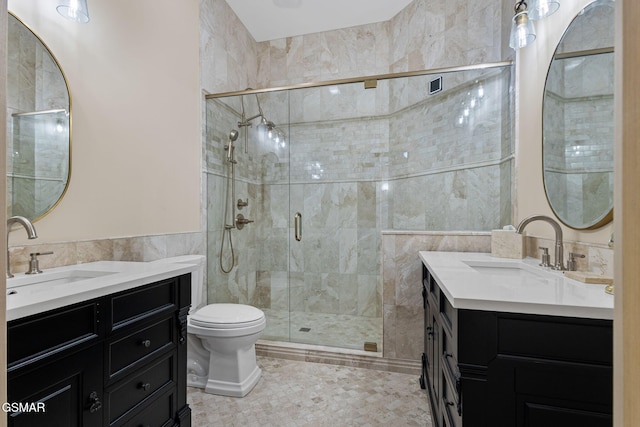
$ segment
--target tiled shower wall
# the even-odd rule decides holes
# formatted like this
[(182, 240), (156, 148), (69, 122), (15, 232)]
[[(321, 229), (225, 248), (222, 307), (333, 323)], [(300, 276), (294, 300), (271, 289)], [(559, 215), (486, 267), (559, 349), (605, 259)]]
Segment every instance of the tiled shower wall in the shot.
[[(307, 82), (500, 61), (511, 58), (513, 53), (506, 45), (509, 22), (513, 5), (501, 0), (484, 2), (416, 0), (389, 21), (340, 30), (255, 43), (223, 0), (201, 0), (202, 42), (202, 87), (205, 92), (214, 93), (242, 90), (248, 87), (263, 88)], [(313, 180), (291, 179), (301, 189), (314, 187), (309, 194), (324, 194), (334, 204), (338, 194), (344, 207), (377, 206), (376, 226), (367, 226), (374, 234), (363, 231), (360, 235), (375, 239), (379, 261), (382, 242), (381, 231), (388, 227), (417, 227), (431, 223), (436, 230), (447, 225), (436, 222), (443, 204), (454, 206), (459, 216), (456, 221), (475, 219), (488, 225), (496, 215), (495, 202), (490, 207), (492, 212), (484, 218), (468, 210), (463, 201), (467, 198), (482, 198), (482, 190), (474, 184), (488, 177), (496, 184), (491, 186), (491, 194), (510, 194), (511, 162), (494, 161), (508, 157), (511, 142), (508, 138), (499, 155), (486, 165), (480, 160), (471, 171), (445, 170), (419, 176), (397, 176), (384, 191), (382, 182), (349, 180), (337, 183), (317, 183)], [(288, 190), (278, 183), (279, 176), (292, 165), (307, 165), (300, 170), (302, 178), (320, 172), (328, 178), (333, 161), (304, 162), (294, 157), (307, 155), (294, 147), (289, 160), (276, 150), (260, 158), (251, 148), (239, 168), (262, 168), (261, 176), (254, 169), (240, 172), (238, 197), (250, 197), (250, 205), (243, 214), (255, 220), (259, 209), (264, 229), (259, 231), (255, 223), (253, 233), (236, 232), (234, 242), (240, 249), (244, 265), (257, 265), (261, 273), (243, 272), (229, 281), (209, 273), (209, 298), (228, 298), (240, 301), (270, 300), (271, 304), (286, 304), (286, 275), (281, 267), (288, 255), (279, 242), (289, 243), (281, 237), (289, 232), (285, 225), (293, 213), (278, 208)], [(383, 119), (372, 119), (369, 124), (379, 129), (380, 140), (388, 143), (390, 112), (394, 107), (380, 87), (373, 92), (360, 90), (356, 106), (370, 109), (368, 115), (384, 115)], [(215, 222), (208, 232), (220, 235), (224, 183), (219, 172), (203, 173), (203, 181), (209, 186), (208, 195), (203, 193), (203, 205), (214, 212), (207, 217)], [(411, 203), (401, 203), (385, 208), (383, 192), (395, 186), (406, 188), (405, 197)], [(362, 175), (375, 168), (381, 178), (385, 167), (371, 150), (363, 150)], [(225, 136), (237, 120), (234, 116), (216, 128), (216, 144), (224, 145)], [(398, 110), (412, 103), (412, 87), (398, 90)], [(372, 188), (362, 200), (351, 200), (354, 182)], [(288, 123), (289, 117), (278, 117), (278, 110), (263, 104), (267, 117), (277, 123)], [(357, 272), (357, 254), (338, 264), (338, 269)], [(403, 216), (402, 210), (414, 208), (416, 200), (424, 218), (414, 222), (416, 215)], [(501, 218), (510, 216), (510, 200), (501, 200), (497, 215)], [(416, 354), (400, 349), (391, 353), (397, 358), (416, 359)], [(369, 310), (367, 304), (353, 304), (348, 307), (338, 305), (337, 310)], [(296, 124), (315, 121), (308, 115), (302, 120), (291, 119), (293, 133), (302, 129)], [(497, 141), (505, 141), (503, 126), (509, 127), (501, 116)], [(424, 186), (438, 189), (423, 198), (410, 196), (424, 193)], [(329, 120), (324, 111), (318, 111), (316, 120)], [(292, 114), (302, 111), (305, 104), (297, 104)], [(400, 167), (404, 157), (401, 151), (395, 166)], [(344, 238), (352, 239), (354, 231), (348, 231)], [(217, 259), (209, 259), (209, 267), (215, 266)], [(312, 297), (309, 309), (318, 305)], [(466, 154), (468, 148), (462, 144), (459, 148)], [(315, 149), (315, 153), (321, 156), (327, 152)], [(224, 154), (217, 145), (218, 159)], [(256, 186), (260, 179), (269, 185)], [(317, 122), (315, 129), (321, 132), (322, 126)], [(382, 294), (378, 280), (377, 297)], [(486, 203), (477, 199), (472, 205)], [(399, 135), (394, 143), (404, 141)], [(447, 227), (455, 229), (453, 220)], [(345, 110), (341, 104), (335, 111)], [(405, 134), (414, 135), (411, 128)]]
[[(243, 135), (235, 142), (236, 200), (248, 198), (249, 206), (240, 212), (257, 222), (232, 232), (238, 267), (226, 275), (218, 268), (226, 174), (230, 165), (223, 161), (229, 130), (237, 127), (241, 105), (238, 97), (208, 100), (207, 123), (210, 136), (206, 144), (209, 196), (209, 284), (209, 301), (250, 303), (263, 308), (319, 313), (342, 314), (381, 318), (383, 313), (382, 252), (382, 230), (490, 230), (510, 219), (510, 112), (509, 93), (510, 68), (482, 72), (454, 73), (443, 76), (448, 89), (431, 98), (424, 91), (433, 75), (378, 82), (378, 89), (365, 91), (360, 84), (260, 94), (262, 110), (287, 133), (285, 146), (262, 140), (252, 127), (247, 154), (243, 150)], [(292, 216), (298, 210), (304, 217), (304, 237), (301, 243), (290, 239)], [(246, 95), (243, 103), (251, 116), (257, 109), (253, 95)], [(421, 88), (424, 99), (416, 99), (408, 88)], [(224, 265), (230, 265), (228, 240), (225, 240)], [(410, 319), (405, 308), (400, 319)], [(456, 113), (466, 118), (460, 124)], [(290, 113), (291, 126), (284, 122)], [(471, 111), (464, 113), (465, 102)], [(387, 314), (394, 311), (387, 305)]]

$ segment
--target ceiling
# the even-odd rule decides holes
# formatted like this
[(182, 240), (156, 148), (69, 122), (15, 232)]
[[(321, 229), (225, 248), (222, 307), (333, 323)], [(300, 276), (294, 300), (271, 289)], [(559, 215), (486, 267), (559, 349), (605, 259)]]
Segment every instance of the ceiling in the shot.
[(257, 42), (345, 28), (389, 20), (414, 0), (226, 0), (226, 1)]

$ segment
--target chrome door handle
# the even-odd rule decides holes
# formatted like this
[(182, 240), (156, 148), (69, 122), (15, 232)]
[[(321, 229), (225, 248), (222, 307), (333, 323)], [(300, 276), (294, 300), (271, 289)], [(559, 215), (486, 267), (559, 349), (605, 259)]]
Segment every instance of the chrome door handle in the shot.
[(301, 224), (302, 214), (299, 212), (297, 212), (294, 217), (295, 231), (295, 237), (296, 241), (301, 241), (302, 237), (302, 222)]

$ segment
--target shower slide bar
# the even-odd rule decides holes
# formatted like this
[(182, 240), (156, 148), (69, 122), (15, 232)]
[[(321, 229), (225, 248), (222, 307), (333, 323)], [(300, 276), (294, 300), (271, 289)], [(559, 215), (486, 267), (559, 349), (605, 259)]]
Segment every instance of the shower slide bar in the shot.
[(303, 83), (284, 86), (260, 89), (247, 89), (240, 91), (235, 91), (211, 94), (206, 94), (204, 99), (212, 99), (232, 96), (263, 93), (294, 89), (309, 88), (354, 83), (363, 83), (365, 88), (374, 87), (373, 83), (374, 81), (416, 76), (464, 71), (470, 71), (504, 67), (513, 65), (513, 61), (504, 61), (502, 62), (475, 64), (473, 65), (437, 68), (425, 70), (401, 72), (360, 77), (348, 78), (318, 82)]

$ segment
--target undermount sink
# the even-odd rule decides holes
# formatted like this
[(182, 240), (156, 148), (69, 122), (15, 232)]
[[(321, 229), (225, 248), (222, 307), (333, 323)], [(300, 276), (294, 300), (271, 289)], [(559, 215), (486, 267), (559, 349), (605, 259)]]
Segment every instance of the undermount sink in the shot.
[(104, 276), (117, 273), (116, 271), (82, 270), (66, 270), (62, 271), (48, 272), (38, 274), (17, 276), (7, 281), (7, 295), (17, 295), (21, 290), (25, 290), (27, 286), (44, 284), (48, 288), (58, 285), (63, 285), (75, 282)]
[(549, 279), (549, 273), (540, 269), (520, 262), (510, 262), (506, 261), (494, 262), (470, 261), (462, 261), (467, 265), (480, 273), (492, 276), (537, 279)]

